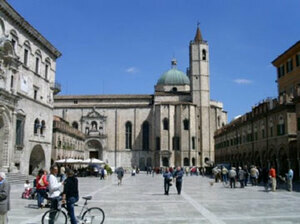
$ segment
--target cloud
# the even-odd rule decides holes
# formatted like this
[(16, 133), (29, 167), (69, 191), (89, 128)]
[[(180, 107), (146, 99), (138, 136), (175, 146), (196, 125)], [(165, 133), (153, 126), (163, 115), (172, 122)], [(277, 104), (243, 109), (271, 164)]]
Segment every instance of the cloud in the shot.
[(234, 83), (246, 85), (253, 83), (253, 81), (252, 80), (244, 79), (236, 79), (232, 81), (236, 82)]
[(130, 67), (125, 70), (127, 73), (134, 74), (138, 72), (139, 70), (135, 67)]

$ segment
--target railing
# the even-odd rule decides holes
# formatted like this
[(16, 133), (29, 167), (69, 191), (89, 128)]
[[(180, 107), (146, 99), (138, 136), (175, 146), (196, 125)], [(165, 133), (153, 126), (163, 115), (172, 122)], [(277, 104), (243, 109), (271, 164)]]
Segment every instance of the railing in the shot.
[(76, 129), (63, 122), (59, 121), (54, 121), (53, 124), (53, 129), (57, 129), (62, 132), (67, 134), (72, 135), (79, 138), (84, 139), (85, 139), (85, 135), (83, 133)]
[(57, 82), (53, 83), (51, 83), (51, 88), (54, 92), (54, 95), (59, 94), (57, 93), (61, 92), (61, 84)]

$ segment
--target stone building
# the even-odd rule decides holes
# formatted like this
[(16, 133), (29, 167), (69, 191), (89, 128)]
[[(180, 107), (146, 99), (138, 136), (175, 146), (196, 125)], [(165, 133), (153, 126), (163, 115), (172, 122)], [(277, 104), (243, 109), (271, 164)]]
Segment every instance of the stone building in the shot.
[(59, 116), (86, 134), (85, 147), (90, 157), (99, 158), (113, 166), (136, 167), (143, 169), (147, 166), (171, 166), (180, 165), (189, 166), (193, 165), (202, 166), (209, 165), (214, 159), (214, 143), (213, 134), (216, 129), (227, 123), (227, 116), (222, 103), (210, 100), (209, 50), (207, 41), (204, 41), (199, 28), (197, 28), (196, 36), (190, 43), (190, 64), (186, 74), (176, 68), (176, 59), (172, 60), (172, 68), (161, 75), (155, 86), (155, 92), (151, 95), (75, 95), (55, 96), (55, 115)]
[(89, 155), (85, 155), (86, 153), (84, 145), (85, 143), (85, 135), (76, 128), (70, 126), (68, 122), (67, 122), (61, 118), (56, 116), (54, 116), (53, 123), (53, 133), (52, 144), (51, 163), (52, 163), (57, 160), (70, 158), (75, 159), (84, 159), (89, 157)]
[(294, 169), (296, 177), (299, 178), (300, 170), (300, 107), (300, 40), (298, 42), (275, 59), (272, 63), (277, 69), (278, 99), (267, 99), (252, 108), (252, 111), (234, 120), (222, 128), (216, 131), (215, 136), (216, 163), (228, 162), (236, 166), (254, 164), (260, 166), (270, 167), (270, 165), (274, 165), (280, 175), (284, 175), (290, 166)]
[(0, 156), (0, 170), (12, 172), (19, 172), (25, 174), (31, 173), (36, 170), (44, 167), (49, 168), (51, 155), (52, 137), (53, 105), (53, 96), (55, 79), (56, 59), (62, 54), (22, 17), (5, 1), (1, 0), (0, 3)]

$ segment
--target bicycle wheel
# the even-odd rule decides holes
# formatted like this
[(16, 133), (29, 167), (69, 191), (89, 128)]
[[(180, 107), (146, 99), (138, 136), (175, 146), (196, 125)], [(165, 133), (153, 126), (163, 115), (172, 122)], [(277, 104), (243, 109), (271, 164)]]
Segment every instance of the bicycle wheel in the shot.
[(45, 212), (42, 218), (42, 224), (67, 224), (67, 216), (64, 211), (58, 210), (50, 210), (46, 212)]
[(86, 223), (98, 224), (102, 224), (104, 223), (105, 215), (104, 211), (100, 208), (96, 207), (92, 207), (94, 208), (90, 208), (86, 211), (84, 213), (82, 217), (82, 220)]

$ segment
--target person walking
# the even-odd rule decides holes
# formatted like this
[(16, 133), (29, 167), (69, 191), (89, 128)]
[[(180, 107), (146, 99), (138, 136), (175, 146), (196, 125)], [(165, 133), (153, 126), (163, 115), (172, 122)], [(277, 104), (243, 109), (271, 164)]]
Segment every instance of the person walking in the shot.
[(119, 167), (117, 170), (118, 185), (121, 185), (122, 183), (122, 179), (124, 175), (124, 171), (123, 167)]
[(38, 208), (42, 208), (45, 207), (43, 203), (45, 198), (47, 198), (47, 188), (49, 184), (47, 179), (47, 175), (45, 170), (41, 169), (40, 169), (36, 178), (36, 186), (37, 198)]
[(243, 188), (244, 188), (245, 178), (245, 174), (246, 174), (244, 170), (240, 167), (238, 169), (238, 178), (240, 183), (240, 187)]
[(269, 171), (269, 175), (272, 182), (272, 191), (275, 192), (276, 190), (276, 183), (277, 185), (276, 178), (276, 169), (275, 171), (274, 166), (271, 166), (271, 169)]
[(58, 171), (58, 167), (55, 165), (54, 165), (50, 168), (49, 183), (48, 187), (49, 191), (49, 198), (51, 202), (51, 209), (57, 209), (59, 200), (60, 200), (60, 196), (61, 192), (60, 188), (63, 186), (63, 182), (58, 182), (57, 177)]
[(181, 194), (182, 184), (183, 177), (184, 173), (180, 166), (178, 166), (174, 174), (174, 178), (176, 178), (176, 187), (178, 195), (180, 195)]
[(164, 187), (165, 195), (169, 195), (169, 190), (170, 186), (172, 186), (171, 182), (172, 180), (172, 175), (169, 169), (170, 168), (166, 168), (164, 174), (163, 172), (164, 182)]
[(244, 168), (245, 173), (244, 186), (247, 186), (249, 177), (249, 173), (247, 165), (245, 165)]
[(292, 169), (290, 168), (287, 174), (286, 173), (287, 181), (287, 185), (288, 191), (292, 191), (293, 187), (293, 179), (294, 173)]
[(257, 170), (256, 166), (252, 166), (252, 168), (250, 170), (250, 177), (252, 185), (252, 186), (256, 186), (258, 181), (259, 173), (258, 168)]
[(262, 171), (262, 180), (264, 184), (265, 190), (267, 193), (269, 186), (269, 172), (267, 168), (265, 166)]
[(10, 209), (10, 185), (6, 179), (6, 176), (4, 172), (0, 172), (0, 223), (3, 224), (7, 224), (8, 222), (7, 213)]
[(236, 170), (235, 172), (235, 167), (232, 167), (229, 171), (228, 176), (229, 174), (230, 186), (231, 188), (235, 188), (235, 179), (237, 175)]
[(227, 181), (228, 169), (224, 166), (223, 166), (221, 171), (222, 173), (222, 181), (226, 183), (227, 184), (228, 179)]
[(62, 202), (67, 205), (67, 208), (68, 214), (70, 218), (71, 224), (77, 224), (77, 223), (74, 211), (74, 205), (79, 199), (78, 184), (78, 180), (75, 176), (73, 171), (71, 169), (67, 169), (66, 171), (67, 177), (64, 184), (64, 188), (62, 196)]

